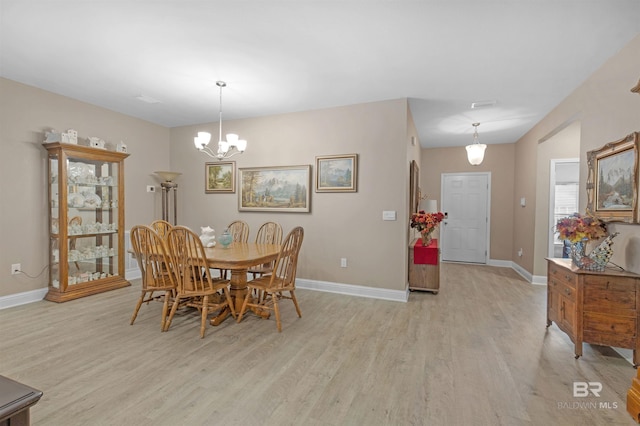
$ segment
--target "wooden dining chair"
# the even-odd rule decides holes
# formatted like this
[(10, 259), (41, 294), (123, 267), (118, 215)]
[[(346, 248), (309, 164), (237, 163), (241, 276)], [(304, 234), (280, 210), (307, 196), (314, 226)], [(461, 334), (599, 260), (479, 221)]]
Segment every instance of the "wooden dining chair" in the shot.
[(204, 337), (208, 313), (228, 308), (235, 319), (236, 315), (230, 295), (228, 280), (213, 280), (208, 267), (203, 245), (198, 235), (185, 226), (175, 226), (169, 231), (167, 240), (171, 259), (177, 271), (177, 293), (170, 313), (165, 325), (165, 331), (169, 329), (173, 318), (179, 306), (186, 306), (198, 309), (201, 313), (200, 338)]
[(171, 263), (168, 250), (163, 238), (149, 226), (137, 225), (132, 228), (130, 232), (131, 245), (141, 272), (142, 280), (141, 294), (136, 305), (130, 324), (133, 325), (142, 304), (157, 300), (162, 300), (163, 304), (161, 320), (161, 331), (164, 331), (169, 307), (173, 300), (176, 292), (177, 282)]
[(167, 221), (163, 220), (159, 219), (161, 220), (156, 220), (151, 223), (150, 227), (156, 231), (162, 238), (166, 238), (167, 235), (169, 231), (173, 226), (172, 224)]
[[(273, 271), (256, 279), (249, 281), (248, 286), (248, 291), (246, 295), (240, 312), (236, 321), (240, 322), (247, 308), (254, 308), (257, 310), (273, 310), (275, 313), (277, 329), (280, 332), (282, 328), (278, 301), (282, 299), (289, 299), (293, 301), (298, 316), (301, 317), (301, 312), (295, 294), (295, 282), (297, 267), (298, 256), (303, 239), (304, 231), (302, 227), (295, 227), (286, 237), (274, 265)], [(252, 296), (253, 291), (264, 294), (264, 298), (256, 299)], [(289, 293), (288, 297), (285, 292)]]
[(227, 228), (229, 232), (233, 238), (233, 242), (239, 242), (244, 243), (248, 242), (248, 239), (250, 230), (249, 225), (245, 222), (241, 220), (236, 220), (229, 224)]
[[(232, 235), (232, 242), (238, 242), (244, 243), (248, 242), (248, 239), (250, 230), (249, 225), (245, 222), (241, 220), (237, 220), (230, 223), (227, 227), (228, 232)], [(228, 279), (229, 271), (223, 269), (219, 269), (220, 278), (224, 279)]]
[[(263, 244), (281, 244), (283, 231), (281, 225), (275, 222), (264, 222), (259, 229), (256, 235), (255, 243)], [(275, 261), (265, 264), (256, 266), (249, 268), (248, 272), (250, 273), (253, 279), (265, 274), (272, 272)]]

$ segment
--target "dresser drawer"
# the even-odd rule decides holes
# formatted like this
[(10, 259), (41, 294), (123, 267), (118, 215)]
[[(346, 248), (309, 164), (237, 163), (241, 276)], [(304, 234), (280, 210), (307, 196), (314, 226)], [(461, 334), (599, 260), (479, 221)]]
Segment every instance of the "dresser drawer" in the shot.
[(588, 275), (584, 277), (584, 311), (594, 311), (619, 315), (635, 317), (638, 308), (636, 300), (636, 280), (632, 278), (610, 276)]
[(549, 290), (562, 296), (567, 299), (575, 303), (576, 301), (576, 291), (575, 287), (570, 286), (564, 281), (559, 280), (555, 278), (551, 278), (548, 283)]
[(560, 282), (569, 287), (575, 290), (577, 286), (576, 284), (578, 279), (578, 276), (572, 272), (554, 263), (550, 263), (548, 266), (548, 280), (549, 282), (553, 280)]
[(637, 322), (635, 317), (629, 317), (589, 312), (585, 312), (583, 318), (583, 340), (592, 344), (625, 348), (634, 349), (637, 336)]

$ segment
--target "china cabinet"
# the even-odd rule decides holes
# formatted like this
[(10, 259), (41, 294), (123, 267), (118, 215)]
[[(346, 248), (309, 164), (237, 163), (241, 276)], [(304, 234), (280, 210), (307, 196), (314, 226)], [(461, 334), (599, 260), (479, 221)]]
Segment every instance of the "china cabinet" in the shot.
[(124, 160), (129, 154), (71, 144), (55, 142), (42, 144), (48, 150), (49, 252), (49, 279), (48, 292), (44, 299), (56, 302), (62, 302), (130, 285), (124, 278)]

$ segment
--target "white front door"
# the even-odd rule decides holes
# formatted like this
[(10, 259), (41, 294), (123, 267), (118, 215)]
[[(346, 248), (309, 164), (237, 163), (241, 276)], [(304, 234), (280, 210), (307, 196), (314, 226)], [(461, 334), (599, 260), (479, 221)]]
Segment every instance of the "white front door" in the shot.
[(488, 225), (489, 185), (490, 173), (463, 173), (459, 174), (442, 174), (442, 210), (446, 215), (441, 225), (440, 244), (442, 261), (447, 261), (477, 263), (487, 264), (488, 236)]

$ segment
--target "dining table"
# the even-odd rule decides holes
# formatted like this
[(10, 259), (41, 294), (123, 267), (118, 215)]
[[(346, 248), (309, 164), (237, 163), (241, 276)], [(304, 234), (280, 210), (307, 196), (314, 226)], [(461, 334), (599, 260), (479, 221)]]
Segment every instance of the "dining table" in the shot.
[[(232, 242), (229, 246), (225, 247), (218, 243), (213, 247), (204, 247), (205, 254), (208, 266), (213, 269), (230, 270), (230, 292), (234, 307), (235, 312), (239, 313), (248, 290), (247, 285), (248, 281), (247, 276), (249, 268), (269, 263), (276, 260), (281, 248), (281, 244), (272, 244)], [(210, 320), (212, 325), (218, 325), (231, 314), (229, 309), (225, 308), (215, 317)], [(263, 317), (268, 317), (268, 311), (263, 311), (255, 310), (256, 314)]]

